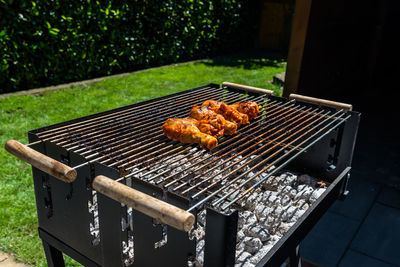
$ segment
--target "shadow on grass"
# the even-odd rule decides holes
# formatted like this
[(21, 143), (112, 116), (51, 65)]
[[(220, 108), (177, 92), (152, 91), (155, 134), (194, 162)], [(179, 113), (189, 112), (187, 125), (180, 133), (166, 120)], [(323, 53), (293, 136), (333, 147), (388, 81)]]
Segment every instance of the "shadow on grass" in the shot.
[(268, 66), (271, 67), (281, 67), (286, 61), (286, 57), (279, 53), (275, 52), (266, 51), (260, 50), (253, 50), (251, 51), (244, 52), (237, 54), (217, 57), (212, 59), (206, 60), (203, 64), (211, 66), (219, 66), (240, 67), (246, 69), (257, 69)]

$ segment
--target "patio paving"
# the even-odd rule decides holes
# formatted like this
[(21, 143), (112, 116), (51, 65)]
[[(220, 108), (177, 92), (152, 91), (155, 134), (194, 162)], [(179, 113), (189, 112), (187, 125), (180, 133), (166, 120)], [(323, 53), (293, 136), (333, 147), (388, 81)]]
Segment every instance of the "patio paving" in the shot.
[(380, 260), (375, 259), (350, 249), (350, 250), (347, 251), (339, 265), (339, 267), (347, 267), (364, 266), (385, 267), (389, 267), (393, 266), (393, 265), (385, 263)]
[(23, 263), (19, 262), (16, 262), (13, 256), (9, 254), (4, 253), (0, 251), (0, 267), (28, 267), (30, 266)]
[[(398, 131), (378, 127), (373, 118), (364, 122), (362, 117), (358, 139), (354, 156), (353, 167), (348, 187), (350, 194), (344, 201), (336, 201), (303, 241), (300, 247), (300, 252), (302, 257), (322, 266), (379, 266), (400, 266), (400, 150), (400, 146), (397, 140)], [(378, 123), (382, 125), (386, 123), (393, 126), (391, 118), (386, 118)]]

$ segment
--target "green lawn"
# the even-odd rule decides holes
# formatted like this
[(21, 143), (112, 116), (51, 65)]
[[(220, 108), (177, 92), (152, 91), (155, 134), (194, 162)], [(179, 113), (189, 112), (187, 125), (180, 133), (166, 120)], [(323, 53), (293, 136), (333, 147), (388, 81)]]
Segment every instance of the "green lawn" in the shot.
[[(264, 55), (257, 54), (232, 57), (224, 57), (193, 63), (182, 64), (137, 72), (123, 77), (109, 78), (101, 82), (87, 86), (82, 86), (46, 92), (40, 95), (17, 95), (4, 98), (0, 98), (0, 142), (3, 146), (0, 150), (0, 250), (14, 254), (17, 260), (37, 266), (46, 266), (45, 258), (37, 231), (37, 219), (31, 170), (30, 166), (17, 159), (6, 152), (3, 147), (5, 142), (10, 139), (15, 139), (27, 144), (27, 131), (33, 129), (90, 114), (161, 96), (210, 83), (221, 84), (224, 80), (273, 90), (280, 96), (280, 90), (278, 86), (267, 83), (275, 74), (285, 71), (285, 63), (278, 59), (272, 59)], [(67, 265), (76, 265), (72, 260), (68, 259)]]

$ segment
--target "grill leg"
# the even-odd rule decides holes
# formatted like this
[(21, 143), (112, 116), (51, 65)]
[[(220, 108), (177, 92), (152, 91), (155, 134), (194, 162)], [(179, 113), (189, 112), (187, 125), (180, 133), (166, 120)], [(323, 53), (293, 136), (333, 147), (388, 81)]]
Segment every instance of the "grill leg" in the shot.
[(292, 267), (301, 267), (301, 259), (299, 250), (299, 246), (296, 247), (296, 248), (292, 250), (290, 255), (289, 258), (289, 266)]
[(47, 263), (49, 267), (65, 267), (63, 256), (62, 252), (52, 246), (46, 242), (47, 241), (42, 240), (43, 245), (47, 261)]

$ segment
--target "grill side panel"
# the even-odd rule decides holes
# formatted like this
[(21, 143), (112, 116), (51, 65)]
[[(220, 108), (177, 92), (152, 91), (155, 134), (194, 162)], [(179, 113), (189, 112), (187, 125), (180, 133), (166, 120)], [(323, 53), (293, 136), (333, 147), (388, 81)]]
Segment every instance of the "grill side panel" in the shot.
[(303, 173), (307, 173), (315, 177), (331, 182), (337, 177), (338, 177), (345, 168), (351, 166), (352, 160), (360, 118), (360, 113), (351, 111), (353, 112), (348, 113), (352, 115), (344, 125), (332, 132), (310, 148), (307, 152), (301, 154), (291, 163), (289, 168)]
[[(107, 196), (97, 193), (98, 197), (99, 226), (100, 234), (100, 241), (102, 253), (102, 266), (124, 266), (123, 261), (123, 254), (122, 241), (127, 241), (126, 235), (127, 235), (126, 231), (122, 231), (121, 219), (123, 215), (123, 209), (120, 203), (107, 197)], [(100, 164), (95, 164), (95, 176), (100, 175), (104, 175), (112, 179), (117, 179), (119, 176), (118, 172), (114, 169), (103, 166)]]
[[(132, 266), (186, 266), (190, 257), (195, 255), (196, 251), (196, 245), (195, 240), (190, 240), (187, 233), (175, 229), (171, 227), (161, 225), (150, 217), (134, 210), (132, 212), (133, 234), (134, 244), (135, 250), (134, 255), (134, 262)], [(165, 201), (183, 209), (187, 209), (190, 204), (184, 199), (177, 197), (173, 194), (166, 193), (158, 187), (146, 183), (138, 179), (132, 179), (132, 187), (147, 194)], [(162, 243), (163, 238), (166, 243), (160, 244), (159, 248), (155, 248), (155, 243)]]
[[(97, 263), (101, 262), (101, 253), (100, 246), (93, 246), (93, 237), (90, 233), (90, 224), (93, 220), (93, 216), (88, 212), (88, 203), (91, 199), (91, 190), (87, 190), (87, 180), (90, 176), (90, 171), (87, 166), (78, 170), (78, 177), (73, 183), (67, 184), (33, 167), (33, 174), (36, 202), (38, 215), (39, 229), (42, 229), (62, 242), (73, 248), (93, 261)], [(71, 161), (68, 153), (54, 145), (41, 143), (32, 148), (57, 160), (72, 164), (79, 162), (78, 157)]]
[(235, 266), (235, 256), (238, 216), (238, 212), (236, 211), (228, 215), (223, 214), (210, 208), (207, 209), (206, 224), (206, 235), (205, 242), (204, 263), (205, 266)]

